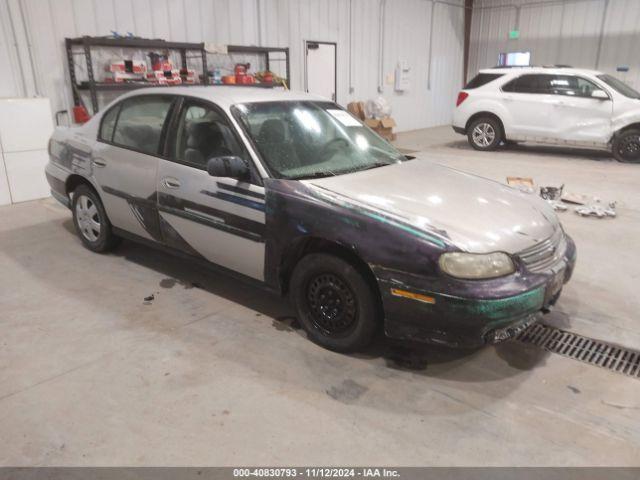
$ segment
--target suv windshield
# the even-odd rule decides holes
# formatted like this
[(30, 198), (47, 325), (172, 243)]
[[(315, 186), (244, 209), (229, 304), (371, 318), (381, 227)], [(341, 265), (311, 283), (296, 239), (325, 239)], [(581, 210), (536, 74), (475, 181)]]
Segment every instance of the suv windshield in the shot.
[(596, 76), (598, 78), (614, 89), (619, 93), (629, 98), (640, 99), (640, 93), (635, 90), (620, 80), (612, 76), (607, 74), (606, 74)]
[(299, 179), (329, 176), (359, 171), (401, 162), (407, 159), (392, 146), (374, 133), (347, 112), (330, 102), (300, 101), (278, 101), (240, 104), (233, 106), (232, 111), (254, 143), (262, 157), (272, 172), (279, 178)]

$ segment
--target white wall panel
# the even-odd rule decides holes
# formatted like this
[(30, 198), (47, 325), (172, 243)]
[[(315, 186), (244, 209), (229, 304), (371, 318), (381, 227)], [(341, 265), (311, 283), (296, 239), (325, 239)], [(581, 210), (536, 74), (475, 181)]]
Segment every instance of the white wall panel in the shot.
[(0, 97), (13, 97), (25, 94), (22, 84), (22, 77), (17, 58), (17, 53), (13, 31), (13, 27), (10, 15), (8, 2), (0, 2), (0, 64), (15, 68), (9, 68), (9, 72), (4, 74), (3, 79), (0, 83)]
[[(640, 42), (640, 1), (634, 0), (475, 0), (472, 24), (469, 70), (469, 76), (473, 76), (481, 68), (486, 68), (497, 64), (499, 53), (513, 51), (531, 51), (532, 64), (568, 64), (576, 67), (597, 69), (612, 73), (640, 89), (640, 58), (637, 53)], [(509, 30), (520, 29), (520, 39), (508, 40)], [(630, 66), (629, 73), (616, 72), (617, 66)]]
[[(38, 94), (51, 98), (53, 112), (71, 107), (71, 97), (63, 39), (67, 37), (86, 35), (109, 35), (112, 31), (168, 40), (268, 46), (288, 46), (290, 50), (292, 88), (304, 88), (304, 40), (337, 42), (337, 100), (344, 105), (353, 100), (365, 100), (378, 95), (380, 19), (380, 0), (0, 0), (0, 61), (13, 55), (8, 61), (13, 81), (0, 84), (0, 95), (20, 95), (22, 79), (10, 37), (11, 22), (3, 15), (9, 1), (22, 5), (31, 42)], [(462, 82), (463, 0), (447, 0), (460, 6), (437, 3), (434, 8), (434, 28), (430, 73), (429, 68), (429, 46), (432, 0), (386, 0), (383, 77), (392, 76), (398, 60), (406, 60), (412, 68), (412, 84), (409, 92), (395, 93), (392, 84), (383, 84), (383, 94), (392, 104), (399, 131), (449, 123), (456, 92)], [(209, 65), (215, 65), (217, 58), (212, 56)]]

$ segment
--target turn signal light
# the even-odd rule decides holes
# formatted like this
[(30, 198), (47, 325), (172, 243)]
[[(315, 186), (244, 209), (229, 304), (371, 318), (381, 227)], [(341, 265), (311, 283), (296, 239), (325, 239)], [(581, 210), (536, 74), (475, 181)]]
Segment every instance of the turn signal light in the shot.
[(462, 90), (461, 93), (460, 91), (457, 98), (456, 107), (457, 107), (470, 95)]

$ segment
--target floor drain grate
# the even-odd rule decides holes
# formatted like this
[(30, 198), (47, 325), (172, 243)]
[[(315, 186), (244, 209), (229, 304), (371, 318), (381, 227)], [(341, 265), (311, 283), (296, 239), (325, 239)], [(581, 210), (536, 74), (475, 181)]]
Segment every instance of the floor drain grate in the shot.
[(533, 344), (548, 351), (629, 376), (640, 378), (640, 352), (586, 337), (542, 324), (535, 324), (520, 334), (517, 338), (521, 342)]

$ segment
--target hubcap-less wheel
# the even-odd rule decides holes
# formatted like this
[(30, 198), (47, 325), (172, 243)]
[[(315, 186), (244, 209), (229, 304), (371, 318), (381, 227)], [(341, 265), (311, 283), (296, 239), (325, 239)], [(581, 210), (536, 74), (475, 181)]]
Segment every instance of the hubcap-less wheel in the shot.
[(350, 288), (337, 276), (330, 273), (314, 276), (309, 282), (307, 289), (307, 300), (314, 325), (326, 335), (331, 336), (338, 336), (347, 332), (354, 326), (357, 318), (357, 311), (355, 297)]
[(478, 123), (474, 128), (472, 132), (472, 137), (475, 144), (481, 147), (487, 147), (491, 145), (495, 139), (496, 133), (492, 125), (488, 123)]
[(629, 135), (622, 139), (618, 147), (618, 152), (620, 156), (624, 159), (628, 161), (636, 162), (640, 161), (640, 135)]
[(99, 237), (101, 229), (101, 221), (98, 209), (92, 199), (85, 195), (81, 195), (76, 202), (76, 216), (79, 228), (84, 237), (91, 242), (97, 241)]

